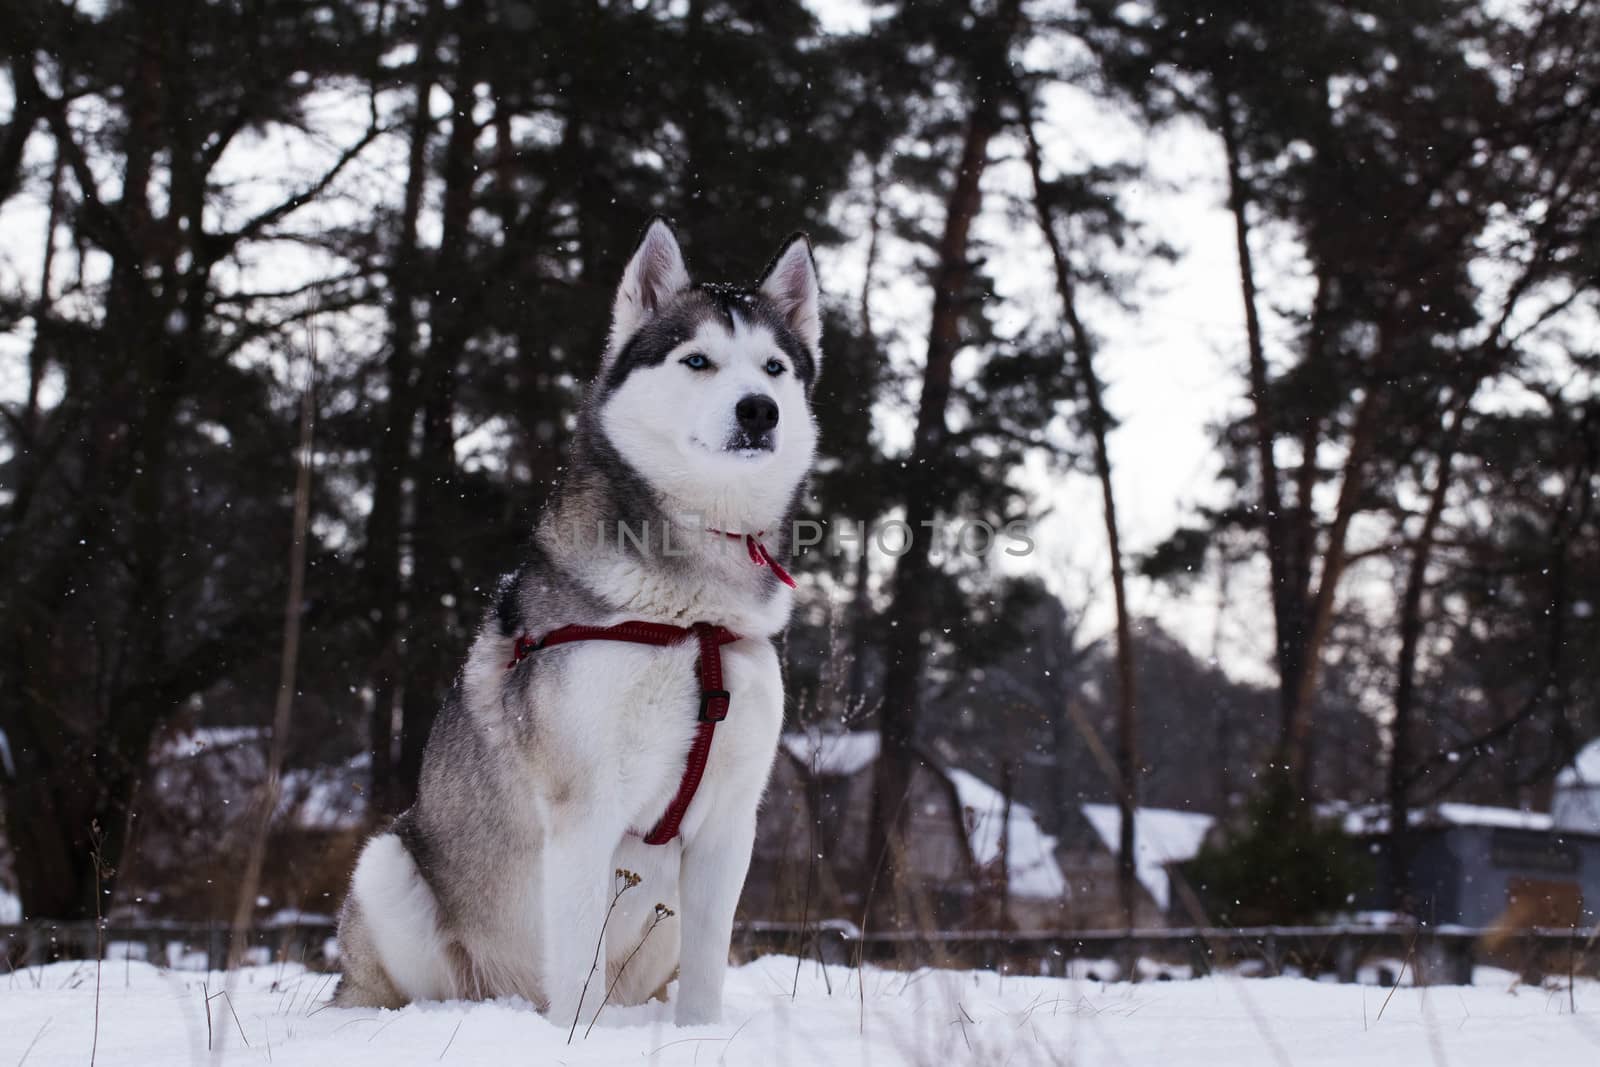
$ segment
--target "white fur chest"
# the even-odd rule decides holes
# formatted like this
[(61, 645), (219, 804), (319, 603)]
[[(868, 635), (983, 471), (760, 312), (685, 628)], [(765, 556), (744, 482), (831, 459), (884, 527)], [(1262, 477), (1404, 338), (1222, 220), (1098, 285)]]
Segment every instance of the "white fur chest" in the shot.
[[(649, 832), (678, 791), (698, 724), (701, 699), (699, 642), (690, 639), (674, 646), (651, 646), (601, 640), (579, 641), (532, 653), (553, 658), (532, 692), (540, 744), (534, 787), (547, 803), (560, 805), (570, 798), (591, 810), (601, 806), (610, 812), (619, 831)], [(766, 638), (744, 638), (720, 647), (724, 688), (730, 693), (728, 715), (716, 728), (704, 775), (680, 829), (686, 839), (691, 839), (709, 812), (730, 804), (753, 807), (765, 785), (776, 748), (782, 717), (781, 676), (775, 650)]]

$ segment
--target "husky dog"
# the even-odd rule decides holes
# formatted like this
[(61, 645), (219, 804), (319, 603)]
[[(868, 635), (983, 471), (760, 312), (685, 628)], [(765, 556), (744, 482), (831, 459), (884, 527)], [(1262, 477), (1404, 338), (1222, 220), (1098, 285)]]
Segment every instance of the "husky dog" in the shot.
[[(649, 226), (619, 283), (605, 357), (583, 403), (566, 480), (538, 524), (527, 560), (503, 582), (427, 744), (416, 803), (365, 845), (340, 914), (338, 937), (345, 972), (333, 999), (338, 1005), (396, 1007), (413, 1000), (523, 996), (561, 1024), (595, 1015), (608, 988), (615, 1003), (643, 1003), (679, 974), (674, 1016), (679, 1026), (718, 1020), (734, 914), (752, 853), (758, 805), (774, 759), (782, 718), (782, 679), (771, 637), (787, 624), (792, 599), (782, 567), (788, 521), (812, 462), (817, 435), (809, 401), (821, 363), (818, 285), (809, 244), (802, 234), (790, 239), (754, 289), (692, 284), (673, 231), (659, 219)], [(659, 647), (588, 639), (523, 653), (522, 644), (569, 625), (611, 626), (627, 621), (724, 627), (739, 637), (720, 649), (729, 706), (675, 840), (653, 846), (642, 839), (677, 796), (703, 704), (695, 640)], [(640, 876), (617, 897), (619, 868)]]

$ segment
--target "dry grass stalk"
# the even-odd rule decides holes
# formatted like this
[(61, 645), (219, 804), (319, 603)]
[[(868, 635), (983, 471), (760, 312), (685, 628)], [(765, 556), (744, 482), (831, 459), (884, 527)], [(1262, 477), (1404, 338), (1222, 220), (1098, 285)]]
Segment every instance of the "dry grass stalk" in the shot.
[(609, 984), (601, 1004), (585, 1031), (586, 1040), (595, 1024), (631, 961), (643, 947), (660, 923), (676, 913), (664, 904), (659, 902), (655, 905), (654, 918), (637, 945), (624, 960), (617, 973)]
[(594, 959), (580, 993), (580, 997), (568, 1035), (567, 1044), (571, 1044), (590, 983), (597, 969), (604, 947), (605, 931), (616, 906), (623, 894), (637, 886), (642, 880), (638, 874), (619, 867), (614, 874), (614, 894), (609, 904), (597, 938)]
[(105, 864), (102, 851), (103, 835), (98, 821), (92, 821), (91, 826), (92, 859), (95, 877), (95, 900), (96, 960), (95, 999), (90, 1067), (94, 1067), (97, 1054), (100, 1017), (101, 977), (104, 952), (104, 925), (102, 912), (103, 880), (112, 876), (116, 872)]

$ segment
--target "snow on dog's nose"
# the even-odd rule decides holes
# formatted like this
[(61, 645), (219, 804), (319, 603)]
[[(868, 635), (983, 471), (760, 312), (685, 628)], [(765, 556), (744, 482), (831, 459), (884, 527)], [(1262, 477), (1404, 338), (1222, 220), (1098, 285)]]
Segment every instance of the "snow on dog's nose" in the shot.
[(738, 401), (735, 408), (735, 414), (741, 431), (751, 439), (758, 440), (765, 436), (779, 421), (779, 409), (775, 399), (762, 394), (748, 394)]

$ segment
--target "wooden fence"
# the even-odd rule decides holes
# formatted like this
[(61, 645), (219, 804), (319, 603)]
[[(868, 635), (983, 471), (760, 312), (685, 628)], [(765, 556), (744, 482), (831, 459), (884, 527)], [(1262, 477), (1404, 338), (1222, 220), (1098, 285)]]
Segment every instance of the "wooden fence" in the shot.
[[(1228, 929), (1195, 928), (1030, 933), (1004, 932), (861, 932), (848, 921), (829, 920), (808, 924), (750, 922), (736, 926), (732, 954), (738, 962), (774, 953), (802, 956), (829, 965), (854, 965), (859, 959), (881, 966), (1003, 969), (1011, 973), (1114, 977), (1133, 960), (1143, 961), (1144, 977), (1196, 977), (1217, 971), (1266, 976), (1295, 973), (1354, 982), (1364, 964), (1387, 983), (1404, 978), (1424, 984), (1470, 984), (1477, 964), (1494, 964), (1536, 982), (1548, 976), (1600, 975), (1600, 931), (1584, 929), (1485, 930), (1457, 927), (1341, 925)], [(92, 959), (103, 949), (107, 960), (142, 959), (167, 967), (220, 970), (232, 949), (232, 932), (226, 924), (160, 921), (103, 923), (41, 921), (0, 927), (0, 953), (13, 968), (59, 960)], [(246, 932), (245, 958), (251, 962), (292, 961), (323, 970), (335, 967), (332, 920), (311, 918), (256, 926)]]

